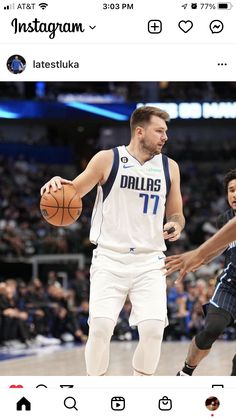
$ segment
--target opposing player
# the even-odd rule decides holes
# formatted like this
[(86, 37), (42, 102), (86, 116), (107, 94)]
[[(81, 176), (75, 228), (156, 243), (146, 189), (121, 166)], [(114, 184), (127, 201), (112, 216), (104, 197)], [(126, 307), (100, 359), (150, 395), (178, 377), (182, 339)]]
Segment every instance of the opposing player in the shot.
[[(133, 357), (134, 375), (153, 375), (157, 367), (167, 314), (166, 303), (166, 281), (162, 270), (164, 263), (165, 240), (175, 241), (179, 238), (185, 222), (182, 210), (182, 200), (180, 190), (180, 177), (177, 163), (160, 152), (167, 141), (167, 124), (170, 116), (164, 111), (154, 107), (144, 106), (134, 111), (130, 119), (131, 137), (129, 145), (99, 152), (92, 158), (84, 172), (73, 180), (73, 184), (82, 197), (98, 184), (97, 195), (92, 216), (90, 236), (91, 242), (98, 245), (93, 254), (91, 267), (90, 310), (90, 330), (85, 352), (87, 371), (88, 375), (104, 375), (108, 369), (110, 340), (120, 312), (128, 295), (132, 304), (132, 311), (130, 317), (130, 325), (138, 325), (139, 341)], [(55, 190), (65, 183), (71, 182), (56, 176), (42, 187), (41, 192)]]
[[(209, 308), (207, 312), (204, 329), (192, 340), (184, 367), (177, 375), (191, 375), (196, 367), (200, 362), (209, 352), (213, 344), (226, 327), (236, 319), (236, 216), (236, 168), (225, 175), (225, 186), (230, 209), (219, 217), (219, 225), (225, 225), (215, 235), (195, 250), (181, 255), (167, 257), (166, 264), (167, 273), (170, 274), (177, 270), (181, 270), (177, 280), (182, 280), (187, 272), (194, 271), (201, 265), (208, 262), (224, 250), (228, 246), (225, 252), (225, 264), (223, 272), (220, 276), (214, 293), (210, 301)], [(236, 355), (233, 360), (233, 366), (232, 375), (236, 375)]]

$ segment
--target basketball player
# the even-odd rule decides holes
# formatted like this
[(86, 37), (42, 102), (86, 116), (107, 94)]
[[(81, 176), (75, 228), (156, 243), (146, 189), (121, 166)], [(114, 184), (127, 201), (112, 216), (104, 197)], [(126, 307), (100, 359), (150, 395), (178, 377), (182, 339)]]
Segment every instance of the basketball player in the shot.
[(154, 107), (144, 106), (134, 111), (130, 119), (131, 137), (129, 145), (98, 152), (91, 160), (85, 170), (71, 182), (57, 176), (53, 178), (42, 187), (41, 192), (60, 189), (62, 184), (72, 183), (82, 197), (90, 191), (94, 186), (98, 185), (97, 195), (92, 216), (90, 236), (90, 241), (98, 246), (93, 253), (91, 268), (90, 311), (90, 330), (85, 352), (87, 371), (88, 375), (104, 375), (108, 369), (110, 340), (120, 312), (128, 295), (132, 304), (132, 310), (129, 324), (138, 326), (139, 342), (133, 357), (134, 375), (153, 375), (158, 363), (164, 328), (166, 324), (166, 281), (162, 270), (164, 263), (165, 240), (175, 241), (179, 238), (185, 222), (182, 210), (182, 200), (180, 190), (180, 177), (177, 163), (160, 152), (167, 141), (167, 124), (170, 116), (164, 111)]
[(14, 74), (18, 74), (18, 73), (22, 72), (23, 68), (23, 65), (21, 61), (17, 55), (16, 55), (12, 61), (11, 64), (11, 69)]
[[(177, 270), (181, 270), (177, 280), (182, 280), (187, 272), (194, 271), (202, 264), (208, 262), (224, 250), (228, 246), (225, 252), (225, 264), (224, 269), (219, 277), (215, 291), (211, 299), (207, 314), (204, 328), (191, 342), (185, 364), (182, 370), (177, 375), (192, 375), (194, 370), (200, 362), (210, 351), (212, 345), (227, 326), (231, 324), (236, 318), (236, 216), (236, 168), (225, 175), (225, 186), (230, 209), (219, 217), (219, 226), (226, 225), (221, 229), (215, 235), (194, 251), (188, 252), (181, 255), (167, 257), (166, 267), (168, 275)], [(231, 375), (236, 375), (236, 355), (233, 360), (233, 367)]]

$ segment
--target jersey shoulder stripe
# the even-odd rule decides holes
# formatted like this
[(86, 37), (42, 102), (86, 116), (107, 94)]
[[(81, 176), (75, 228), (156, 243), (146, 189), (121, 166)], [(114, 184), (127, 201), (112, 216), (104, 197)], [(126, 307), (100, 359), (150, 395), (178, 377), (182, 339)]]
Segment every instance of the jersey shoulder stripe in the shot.
[(105, 200), (109, 194), (113, 185), (118, 171), (119, 165), (119, 153), (117, 147), (112, 149), (113, 151), (114, 156), (113, 157), (113, 161), (112, 168), (107, 180), (103, 186), (102, 184), (103, 196), (103, 201), (105, 201)]
[(162, 159), (164, 172), (166, 183), (166, 194), (167, 196), (170, 190), (171, 183), (169, 170), (169, 166), (168, 157), (166, 155), (162, 154)]

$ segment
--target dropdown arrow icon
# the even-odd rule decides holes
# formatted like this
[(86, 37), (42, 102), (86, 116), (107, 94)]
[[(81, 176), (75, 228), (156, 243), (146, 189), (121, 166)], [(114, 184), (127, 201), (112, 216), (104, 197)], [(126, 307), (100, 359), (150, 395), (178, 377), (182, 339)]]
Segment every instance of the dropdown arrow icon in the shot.
[(96, 28), (96, 25), (94, 26), (89, 25), (89, 26), (92, 30)]

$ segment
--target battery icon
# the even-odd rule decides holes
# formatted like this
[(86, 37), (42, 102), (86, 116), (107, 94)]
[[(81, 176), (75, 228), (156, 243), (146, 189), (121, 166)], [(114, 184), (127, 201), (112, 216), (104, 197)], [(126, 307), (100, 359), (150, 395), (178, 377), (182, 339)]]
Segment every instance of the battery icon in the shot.
[(224, 9), (229, 10), (233, 7), (232, 3), (228, 2), (226, 3), (218, 3), (218, 9)]

